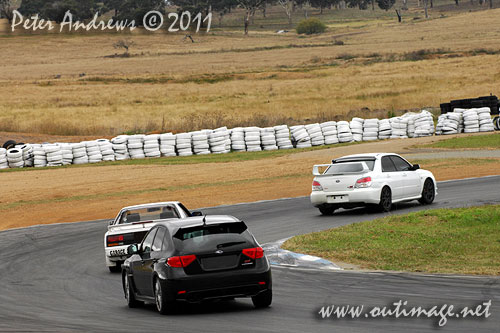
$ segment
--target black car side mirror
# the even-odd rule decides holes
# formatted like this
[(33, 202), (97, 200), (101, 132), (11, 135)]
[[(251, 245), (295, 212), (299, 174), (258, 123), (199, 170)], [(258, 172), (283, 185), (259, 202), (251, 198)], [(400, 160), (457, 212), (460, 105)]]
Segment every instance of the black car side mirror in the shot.
[(409, 169), (413, 171), (420, 169), (420, 168), (419, 164), (415, 164)]
[(191, 214), (191, 216), (203, 216), (203, 213), (200, 211), (192, 211)]
[(131, 244), (133, 245), (128, 246), (127, 250), (127, 254), (130, 255), (139, 254), (139, 252), (138, 245), (136, 244)]

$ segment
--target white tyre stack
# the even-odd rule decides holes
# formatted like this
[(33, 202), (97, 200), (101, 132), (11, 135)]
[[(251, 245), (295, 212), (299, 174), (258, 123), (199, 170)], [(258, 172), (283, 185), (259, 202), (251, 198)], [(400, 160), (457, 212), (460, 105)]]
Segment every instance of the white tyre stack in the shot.
[(115, 154), (113, 148), (113, 144), (107, 139), (99, 139), (95, 142), (97, 142), (102, 156), (102, 161), (115, 161)]
[(445, 114), (445, 118), (443, 122), (441, 130), (443, 135), (456, 134), (458, 133), (458, 129), (460, 120), (462, 116), (462, 114), (460, 113), (450, 112)]
[(408, 138), (407, 133), (407, 127), (408, 119), (404, 117), (392, 117), (394, 118), (390, 118), (391, 128), (391, 134), (390, 139), (404, 139)]
[(23, 144), (25, 145), (21, 145), (17, 148), (19, 148), (22, 150), (23, 154), (24, 167), (33, 167), (34, 163), (33, 147), (29, 144)]
[(279, 149), (290, 149), (294, 147), (290, 138), (290, 131), (287, 125), (278, 125), (273, 127), (275, 134), (276, 139), (276, 143)]
[(294, 126), (290, 127), (292, 139), (295, 144), (296, 149), (297, 148), (308, 148), (312, 146), (311, 141), (311, 139), (304, 125), (296, 125), (298, 126)]
[(392, 133), (392, 129), (391, 124), (389, 119), (381, 119), (380, 121), (379, 119), (378, 138), (379, 139), (389, 139)]
[(262, 150), (261, 145), (260, 129), (257, 127), (247, 127), (245, 128), (244, 129), (246, 150), (251, 152), (260, 151)]
[(338, 139), (340, 143), (352, 142), (354, 140), (353, 137), (350, 127), (349, 122), (345, 121), (338, 121), (337, 124)]
[(47, 166), (51, 167), (55, 166), (59, 166), (63, 165), (63, 157), (61, 149), (61, 147), (55, 144), (50, 144), (44, 146), (47, 158)]
[(176, 141), (176, 135), (175, 135), (171, 133), (165, 133), (160, 135), (160, 151), (162, 156), (167, 157), (172, 157), (177, 156), (175, 149)]
[(87, 164), (89, 163), (89, 159), (87, 153), (85, 142), (79, 142), (81, 143), (76, 143), (72, 144), (73, 164), (79, 165), (83, 164)]
[(231, 151), (231, 132), (226, 128), (228, 127), (224, 127), (220, 130), (225, 132), (225, 152), (223, 153), (230, 153)]
[(266, 151), (277, 150), (278, 148), (276, 140), (275, 131), (273, 127), (265, 127), (267, 128), (262, 128), (260, 129), (261, 141), (262, 148)]
[(192, 146), (192, 137), (191, 133), (181, 133), (176, 135), (176, 149), (179, 156), (189, 156), (193, 155)]
[(231, 149), (236, 152), (246, 151), (245, 137), (245, 133), (243, 128), (239, 127), (238, 128), (234, 128), (230, 130), (231, 136)]
[(485, 132), (494, 131), (494, 125), (492, 121), (491, 116), (490, 108), (488, 107), (478, 108), (477, 110), (479, 118), (479, 131), (481, 132)]
[(159, 138), (159, 134), (153, 134), (149, 135), (144, 136), (144, 144), (143, 148), (145, 156), (145, 157), (152, 158), (157, 158), (161, 157)]
[(415, 119), (415, 137), (419, 137), (430, 136), (434, 133), (434, 124), (433, 117), (431, 113), (425, 110), (424, 109), (421, 113), (416, 115), (414, 119)]
[(414, 113), (408, 113), (401, 116), (407, 120), (407, 137), (411, 138), (415, 137), (415, 117)]
[(47, 159), (45, 150), (42, 144), (34, 144), (33, 147), (34, 163), (34, 167), (46, 167), (47, 165)]
[[(213, 130), (213, 132), (209, 134), (209, 141), (210, 151), (215, 154), (219, 154), (226, 153), (230, 152), (230, 134), (226, 127), (223, 127)], [(229, 140), (229, 146), (227, 145)]]
[(24, 166), (23, 153), (21, 148), (15, 147), (10, 149), (6, 151), (6, 153), (8, 164), (10, 168), (23, 168)]
[(58, 145), (60, 146), (63, 159), (62, 161), (63, 165), (71, 165), (73, 162), (73, 149), (71, 144), (69, 143), (59, 143)]
[[(477, 111), (477, 109), (467, 109), (462, 112), (464, 129), (463, 132), (466, 133), (474, 133), (479, 132), (480, 127), (479, 122), (479, 117)], [(454, 112), (457, 110), (456, 108)]]
[(457, 133), (463, 133), (465, 128), (464, 121), (463, 113), (469, 109), (455, 108), (454, 108), (453, 112), (456, 113), (460, 114), (459, 122), (458, 124)]
[(291, 138), (291, 134), (290, 130), (287, 125), (278, 125), (273, 127), (274, 128), (277, 145), (279, 149), (291, 149), (293, 148), (293, 144)]
[(435, 134), (438, 135), (442, 135), (442, 129), (444, 122), (446, 119), (446, 114), (442, 114), (438, 116), (437, 124), (436, 125)]
[(97, 141), (86, 141), (85, 144), (87, 152), (89, 163), (97, 163), (102, 162), (102, 158), (103, 158), (99, 145)]
[(192, 135), (192, 140), (193, 150), (194, 154), (199, 155), (206, 155), (211, 153), (210, 151), (210, 147), (208, 141), (208, 135), (204, 133), (206, 132), (200, 131), (196, 131), (191, 133)]
[(323, 145), (325, 144), (325, 140), (319, 123), (314, 123), (316, 124), (310, 124), (305, 126), (306, 131), (308, 132), (309, 136), (311, 139), (311, 145), (314, 146), (318, 146)]
[(9, 168), (7, 156), (7, 150), (3, 148), (0, 148), (0, 169), (5, 169)]
[(374, 141), (378, 139), (379, 125), (379, 120), (375, 118), (371, 118), (373, 119), (365, 119), (363, 123), (363, 138), (362, 136), (363, 141)]
[(329, 121), (320, 124), (321, 129), (324, 139), (325, 145), (328, 145), (335, 144), (339, 143), (337, 127), (337, 123), (334, 121)]
[(114, 155), (115, 160), (120, 161), (130, 159), (130, 155), (129, 155), (127, 143), (128, 143), (128, 136), (126, 135), (119, 135), (111, 140), (112, 148)]
[(141, 159), (145, 158), (144, 149), (144, 139), (145, 135), (137, 134), (136, 135), (132, 135), (128, 137), (127, 142), (128, 153), (129, 153), (131, 159)]
[(362, 141), (363, 137), (363, 129), (364, 119), (356, 117), (354, 118), (353, 118), (349, 124), (351, 131), (353, 139), (353, 140), (357, 142)]

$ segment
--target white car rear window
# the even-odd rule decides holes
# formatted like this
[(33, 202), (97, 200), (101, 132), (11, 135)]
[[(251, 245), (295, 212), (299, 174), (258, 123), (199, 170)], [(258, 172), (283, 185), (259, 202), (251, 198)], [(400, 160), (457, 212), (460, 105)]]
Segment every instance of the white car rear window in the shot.
[(362, 172), (363, 170), (363, 162), (365, 163), (368, 168), (372, 171), (374, 166), (374, 161), (370, 160), (366, 161), (358, 161), (354, 162), (350, 161), (346, 161), (338, 162), (332, 165), (326, 170), (324, 174), (329, 174), (331, 175), (336, 174), (353, 173)]

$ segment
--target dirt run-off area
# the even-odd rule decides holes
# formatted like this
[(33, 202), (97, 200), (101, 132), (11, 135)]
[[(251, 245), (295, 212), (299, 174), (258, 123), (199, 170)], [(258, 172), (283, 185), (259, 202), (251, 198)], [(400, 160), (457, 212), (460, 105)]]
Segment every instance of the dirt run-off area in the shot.
[(151, 202), (179, 200), (191, 209), (212, 206), (310, 195), (313, 165), (329, 163), (331, 159), (350, 154), (374, 152), (392, 152), (399, 153), (414, 163), (420, 163), (422, 168), (431, 170), (438, 180), (456, 179), (499, 174), (500, 166), (500, 155), (498, 150), (491, 150), (489, 155), (472, 150), (459, 156), (446, 157), (440, 150), (415, 148), (416, 145), (425, 144), (453, 137), (453, 136), (384, 141), (337, 147), (320, 150), (300, 152), (278, 157), (246, 161), (176, 165), (125, 165), (77, 167), (0, 173), (0, 230), (43, 224), (113, 218), (122, 206)]

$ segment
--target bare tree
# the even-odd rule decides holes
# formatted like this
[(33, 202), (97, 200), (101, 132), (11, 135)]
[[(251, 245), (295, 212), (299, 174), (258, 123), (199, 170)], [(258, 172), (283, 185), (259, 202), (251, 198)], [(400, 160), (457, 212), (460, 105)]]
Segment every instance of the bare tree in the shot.
[(124, 55), (128, 55), (129, 54), (129, 50), (134, 44), (135, 46), (135, 42), (129, 39), (122, 39), (120, 40), (119, 40), (115, 43), (113, 45), (115, 49), (124, 49), (125, 51)]
[(239, 6), (245, 10), (244, 25), (244, 29), (245, 35), (248, 35), (248, 31), (250, 23), (250, 20), (257, 9), (261, 8), (261, 6), (267, 1), (265, 0), (237, 0), (239, 4)]
[(306, 1), (302, 3), (302, 8), (304, 12), (304, 15), (305, 19), (308, 19), (308, 16), (309, 12), (312, 8), (311, 3), (308, 1)]
[(428, 0), (423, 0), (424, 2), (424, 6), (425, 18), (428, 19)]
[(292, 13), (294, 9), (294, 6), (295, 0), (278, 0), (279, 3), (285, 11), (285, 13), (288, 19), (288, 22), (289, 28), (292, 24)]
[(395, 9), (398, 19), (398, 22), (401, 23), (402, 21), (401, 11), (397, 9)]

